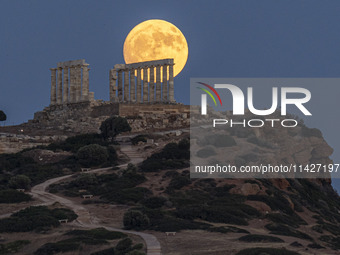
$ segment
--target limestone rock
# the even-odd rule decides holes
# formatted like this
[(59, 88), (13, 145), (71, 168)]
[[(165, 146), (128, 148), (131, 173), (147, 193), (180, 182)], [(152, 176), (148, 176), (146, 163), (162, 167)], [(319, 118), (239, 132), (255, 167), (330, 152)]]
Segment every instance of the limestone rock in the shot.
[(230, 191), (230, 193), (235, 194), (240, 194), (246, 196), (251, 195), (255, 195), (259, 193), (260, 191), (260, 186), (259, 188), (258, 184), (249, 183), (245, 183), (241, 185), (241, 186), (233, 188)]

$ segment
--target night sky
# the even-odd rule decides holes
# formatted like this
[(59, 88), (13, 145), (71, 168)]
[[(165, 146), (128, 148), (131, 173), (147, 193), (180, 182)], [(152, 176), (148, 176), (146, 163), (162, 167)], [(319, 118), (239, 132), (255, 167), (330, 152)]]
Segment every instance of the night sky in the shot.
[[(193, 0), (189, 1), (95, 1), (91, 0), (67, 1), (20, 1), (0, 0), (0, 109), (4, 110), (9, 118), (6, 124), (18, 124), (33, 118), (33, 113), (49, 105), (50, 95), (50, 67), (56, 67), (57, 62), (84, 58), (90, 65), (90, 90), (95, 92), (95, 99), (109, 100), (108, 85), (108, 72), (115, 64), (124, 63), (123, 54), (123, 43), (130, 30), (140, 22), (150, 19), (163, 19), (176, 25), (186, 37), (189, 48), (189, 57), (185, 68), (175, 79), (175, 97), (178, 102), (189, 104), (189, 91), (190, 77), (340, 77), (340, 1), (315, 1), (311, 0), (299, 1), (260, 0), (210, 1)], [(340, 93), (340, 88), (334, 88), (335, 93)], [(340, 191), (340, 181), (336, 187)]]

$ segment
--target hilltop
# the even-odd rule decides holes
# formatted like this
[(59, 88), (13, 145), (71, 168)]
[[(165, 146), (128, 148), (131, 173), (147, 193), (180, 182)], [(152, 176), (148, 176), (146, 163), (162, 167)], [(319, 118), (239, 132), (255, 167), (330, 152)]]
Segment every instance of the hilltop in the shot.
[[(270, 254), (279, 254), (277, 249), (286, 249), (281, 254), (337, 254), (339, 249), (340, 199), (338, 195), (333, 189), (329, 178), (315, 179), (190, 179), (189, 164), (189, 133), (169, 132), (168, 133), (131, 135), (113, 143), (107, 143), (98, 135), (91, 134), (67, 139), (63, 142), (53, 143), (46, 147), (24, 151), (18, 154), (1, 156), (2, 175), (5, 180), (19, 174), (28, 175), (34, 185), (53, 177), (74, 173), (75, 175), (49, 186), (48, 190), (54, 194), (71, 200), (75, 204), (82, 204), (95, 218), (96, 224), (151, 233), (160, 241), (163, 254), (241, 254), (259, 254), (263, 252)], [(230, 148), (237, 151), (240, 144), (248, 148), (244, 155), (252, 154), (254, 160), (263, 159), (270, 148), (268, 145), (284, 141), (281, 145), (282, 158), (290, 157), (293, 162), (309, 162), (320, 158), (324, 162), (331, 162), (329, 156), (332, 152), (319, 131), (301, 126), (293, 132), (281, 132), (280, 136), (257, 131), (237, 132), (227, 134), (236, 142)], [(94, 163), (92, 167), (105, 167), (124, 163), (130, 160), (141, 163), (120, 168), (114, 167), (99, 173), (80, 173), (81, 163), (77, 150), (90, 144), (98, 144), (112, 154), (107, 159)], [(88, 201), (81, 198), (85, 193), (95, 196)], [(10, 235), (2, 234), (8, 241), (17, 239)], [(30, 249), (38, 248), (36, 243), (31, 240)], [(167, 236), (163, 232), (176, 232), (176, 236)], [(262, 250), (255, 247), (274, 248)], [(250, 247), (252, 250), (240, 251)], [(56, 231), (52, 229), (47, 234)]]

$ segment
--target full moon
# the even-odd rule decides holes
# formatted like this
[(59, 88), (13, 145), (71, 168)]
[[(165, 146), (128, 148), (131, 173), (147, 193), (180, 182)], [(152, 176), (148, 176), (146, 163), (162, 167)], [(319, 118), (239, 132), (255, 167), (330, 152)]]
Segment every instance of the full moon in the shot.
[(130, 31), (125, 40), (123, 50), (124, 59), (126, 64), (148, 61), (173, 58), (175, 63), (174, 68), (174, 76), (178, 75), (182, 70), (187, 62), (188, 54), (188, 47), (186, 39), (180, 30), (174, 25), (164, 20), (152, 19), (153, 20), (148, 20), (141, 23), (136, 26)]

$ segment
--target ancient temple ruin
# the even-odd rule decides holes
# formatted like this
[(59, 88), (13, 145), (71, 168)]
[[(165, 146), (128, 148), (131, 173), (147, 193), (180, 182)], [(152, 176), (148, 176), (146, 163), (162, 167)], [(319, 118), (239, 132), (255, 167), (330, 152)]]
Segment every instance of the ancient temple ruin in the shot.
[(160, 60), (143, 62), (128, 64), (118, 64), (114, 66), (114, 69), (111, 69), (109, 74), (110, 84), (110, 101), (113, 102), (128, 103), (132, 102), (137, 103), (174, 103), (174, 73), (173, 69), (174, 63), (174, 59), (164, 59)]
[(89, 91), (89, 64), (86, 63), (84, 59), (79, 60), (75, 60), (57, 63), (57, 68), (50, 68), (51, 72), (51, 98), (50, 105), (54, 105), (71, 103), (75, 103), (85, 101), (89, 101), (94, 100), (94, 93)]
[(51, 68), (51, 100), (50, 105), (34, 114), (34, 119), (28, 122), (24, 129), (34, 130), (43, 134), (73, 135), (78, 134), (99, 132), (99, 127), (104, 120), (112, 116), (126, 117), (134, 132), (142, 132), (172, 128), (183, 128), (189, 126), (190, 106), (176, 102), (174, 98), (174, 59), (168, 59), (128, 64), (117, 64), (109, 73), (109, 92), (110, 100), (106, 101), (99, 99), (94, 101), (94, 93), (89, 91), (89, 65), (83, 59), (57, 63), (57, 68)]

